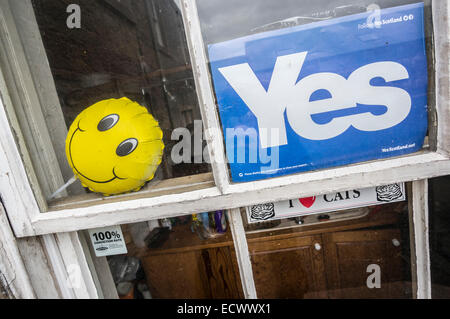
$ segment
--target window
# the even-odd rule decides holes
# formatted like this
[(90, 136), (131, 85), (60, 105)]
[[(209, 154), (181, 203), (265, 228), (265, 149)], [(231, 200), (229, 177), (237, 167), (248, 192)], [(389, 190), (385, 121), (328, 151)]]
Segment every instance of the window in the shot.
[(158, 299), (178, 298), (183, 299), (200, 299), (204, 298), (235, 299), (244, 297), (230, 228), (224, 211), (203, 213), (156, 221), (157, 220), (121, 226), (127, 244), (128, 254), (108, 257), (109, 267), (115, 282), (120, 299), (132, 294), (135, 299), (140, 292), (144, 291), (143, 297)]
[[(413, 298), (413, 289), (411, 275), (411, 264), (408, 205), (405, 186), (401, 184), (394, 184), (387, 187), (351, 190), (306, 198), (294, 199), (282, 202), (251, 206), (247, 211), (242, 211), (244, 220), (247, 220), (246, 232), (256, 291), (258, 298), (286, 298), (295, 299), (328, 298), (334, 299), (357, 298), (402, 298)], [(343, 208), (351, 207), (362, 200), (368, 202), (370, 197), (377, 205), (340, 210)], [(296, 217), (282, 218), (283, 214)]]
[[(277, 35), (310, 28), (320, 23), (330, 23), (403, 5), (414, 5), (417, 1), (376, 1), (375, 6), (368, 7), (374, 1), (318, 1), (310, 3), (288, 0), (274, 6), (267, 1), (232, 2), (214, 1), (173, 1), (143, 0), (128, 2), (107, 0), (94, 2), (78, 0), (81, 10), (81, 28), (67, 28), (66, 2), (33, 0), (29, 1), (4, 1), (0, 7), (0, 89), (1, 93), (0, 124), (0, 193), (17, 236), (21, 237), (77, 231), (115, 225), (129, 225), (216, 211), (229, 210), (229, 221), (235, 252), (244, 297), (254, 297), (262, 293), (261, 279), (250, 264), (265, 248), (252, 244), (259, 237), (243, 223), (239, 209), (249, 206), (375, 186), (412, 181), (412, 201), (408, 210), (402, 207), (403, 219), (415, 224), (407, 227), (398, 220), (387, 225), (403, 237), (407, 228), (415, 233), (427, 226), (420, 223), (417, 214), (428, 214), (420, 195), (428, 178), (450, 173), (448, 122), (448, 95), (442, 74), (447, 74), (449, 53), (444, 44), (448, 41), (448, 20), (444, 14), (447, 4), (437, 1), (424, 1), (424, 25), (428, 78), (420, 77), (420, 88), (428, 87), (427, 119), (422, 117), (422, 141), (416, 144), (414, 153), (406, 154), (399, 152), (397, 157), (376, 158), (362, 157), (346, 164), (339, 159), (311, 170), (293, 170), (283, 174), (262, 178), (240, 180), (227, 160), (230, 155), (223, 112), (216, 77), (219, 67), (212, 65), (209, 48), (244, 37), (263, 41), (267, 35)], [(86, 190), (79, 184), (72, 185), (55, 200), (50, 197), (74, 175), (65, 153), (67, 131), (80, 112), (98, 101), (126, 97), (145, 107), (159, 123), (163, 133), (164, 152), (154, 178), (136, 192), (106, 196)], [(255, 123), (254, 117), (232, 111), (227, 115), (244, 123)], [(328, 99), (325, 89), (308, 97), (308, 103)], [(414, 295), (427, 278), (418, 278), (419, 288), (404, 289), (404, 293)], [(325, 62), (318, 61), (314, 68), (329, 73)], [(288, 56), (299, 53), (284, 47), (279, 56)], [(359, 139), (345, 145), (361, 144), (367, 147), (369, 140)], [(359, 225), (351, 231), (360, 234), (368, 229)], [(283, 159), (296, 158), (295, 153), (284, 152)], [(317, 122), (328, 123), (330, 118), (318, 118)], [(268, 145), (281, 136), (267, 138)], [(96, 163), (96, 168), (103, 168), (106, 163)], [(339, 153), (337, 146), (327, 152)], [(379, 78), (372, 86), (382, 86)], [(341, 119), (349, 114), (336, 114)], [(173, 153), (181, 157), (181, 161), (174, 158)], [(289, 114), (278, 117), (284, 121)], [(239, 8), (240, 16), (232, 11)], [(416, 245), (415, 250), (427, 248)], [(294, 221), (283, 221), (292, 226)], [(405, 219), (406, 213), (414, 216)]]
[(429, 180), (429, 197), (430, 213), (429, 218), (430, 226), (429, 230), (430, 242), (431, 275), (432, 291), (432, 297), (438, 299), (446, 299), (450, 297), (450, 276), (448, 264), (450, 259), (449, 251), (446, 244), (448, 238), (450, 233), (450, 226), (448, 216), (448, 201), (446, 195), (446, 190), (449, 176), (445, 176)]
[[(295, 1), (285, 1), (275, 4), (270, 1), (259, 1), (252, 3), (205, 1), (198, 1), (199, 17), (224, 136), (232, 183), (239, 183), (353, 163), (374, 159), (371, 152), (380, 147), (380, 158), (415, 152), (429, 149), (429, 140), (435, 140), (434, 136), (427, 136), (427, 128), (434, 132), (435, 123), (427, 120), (427, 107), (431, 116), (434, 110), (432, 95), (434, 91), (433, 70), (427, 78), (427, 65), (433, 65), (432, 25), (424, 21), (430, 21), (429, 1), (425, 11), (412, 1), (356, 1), (351, 4), (340, 1), (321, 1), (300, 5)], [(400, 141), (402, 133), (387, 133), (395, 127), (387, 124), (387, 118), (377, 117), (386, 111), (377, 110), (375, 99), (358, 96), (355, 101), (339, 97), (338, 91), (345, 90), (346, 83), (341, 76), (345, 77), (350, 90), (366, 90), (351, 81), (355, 74), (371, 65), (379, 69), (383, 61), (397, 60), (403, 63), (409, 74), (402, 80), (415, 82), (411, 87), (400, 86), (409, 92), (413, 101), (409, 114), (402, 123), (406, 124), (410, 118), (415, 117), (414, 125), (404, 130), (412, 137), (413, 132), (422, 132), (417, 140)], [(290, 72), (284, 71), (284, 77), (293, 77), (291, 82), (278, 80), (278, 70), (291, 64), (300, 66)], [(370, 85), (378, 90), (384, 85), (392, 85), (401, 78), (378, 82), (372, 77)], [(388, 33), (412, 31), (416, 27), (416, 36), (389, 37)], [(362, 115), (371, 117), (369, 128), (359, 120)], [(385, 132), (372, 139), (371, 135), (379, 129)], [(407, 46), (409, 57), (401, 56), (401, 51)], [(277, 85), (283, 85), (282, 94), (277, 95)], [(411, 52), (416, 44), (420, 47), (417, 54)], [(290, 102), (285, 96), (291, 94), (295, 102)], [(383, 127), (377, 128), (376, 121), (383, 121)], [(353, 105), (357, 107), (342, 108), (343, 104)], [(254, 11), (250, 18), (243, 12)], [(413, 115), (418, 104), (420, 114)], [(356, 130), (363, 133), (360, 142)], [(414, 62), (410, 65), (404, 64), (408, 60)], [(431, 97), (428, 102), (425, 97), (428, 93)], [(392, 55), (383, 55), (385, 50)], [(396, 106), (400, 108), (401, 104), (398, 100)], [(424, 54), (426, 46), (428, 59)], [(296, 149), (301, 149), (297, 156)]]
[[(404, 157), (358, 163), (351, 166), (335, 167), (242, 183), (233, 182), (229, 173), (219, 115), (217, 111), (204, 48), (202, 33), (209, 44), (214, 25), (207, 26), (207, 8), (199, 1), (199, 15), (203, 30), (198, 22), (196, 6), (192, 3), (180, 7), (174, 2), (159, 11), (160, 23), (165, 16), (176, 31), (173, 38), (167, 38), (170, 56), (152, 47), (154, 38), (151, 25), (152, 1), (142, 1), (138, 15), (129, 14), (139, 6), (128, 7), (114, 1), (86, 4), (85, 29), (68, 29), (62, 16), (49, 22), (51, 15), (62, 10), (57, 4), (35, 1), (30, 4), (10, 4), (5, 10), (11, 13), (10, 26), (3, 31), (21, 41), (5, 42), (4, 62), (8, 83), (20, 83), (19, 78), (26, 78), (25, 86), (10, 85), (11, 101), (5, 105), (11, 123), (17, 133), (16, 137), (40, 212), (49, 212), (43, 216), (34, 217), (33, 225), (67, 224), (56, 221), (86, 215), (96, 218), (101, 214), (109, 214), (112, 207), (121, 221), (129, 216), (128, 211), (135, 211), (141, 220), (147, 220), (151, 214), (164, 214), (160, 207), (166, 207), (174, 215), (197, 211), (198, 207), (207, 210), (230, 208), (228, 198), (233, 196), (235, 205), (244, 206), (257, 203), (262, 196), (268, 200), (285, 199), (337, 190), (335, 181), (340, 179), (344, 188), (361, 187), (408, 180), (410, 164), (427, 177), (438, 166), (446, 162), (445, 151), (445, 134), (442, 126), (432, 133), (434, 120), (429, 122), (430, 134), (437, 136), (434, 152), (433, 139), (429, 139), (430, 150), (426, 150)], [(69, 197), (48, 203), (46, 199), (73, 176), (64, 152), (66, 130), (78, 113), (88, 105), (105, 98), (127, 96), (146, 106), (159, 122), (163, 130), (165, 149), (163, 159), (154, 179), (139, 192), (105, 198), (96, 194), (83, 194), (79, 185), (69, 188)], [(186, 156), (195, 163), (188, 168), (182, 163), (174, 162), (170, 152), (186, 132), (175, 134), (175, 140), (171, 139), (176, 128), (186, 129), (197, 134), (191, 141), (192, 151), (204, 160), (199, 164), (194, 156)], [(192, 208), (175, 210), (176, 204), (187, 199), (192, 200)], [(187, 37), (180, 35), (183, 31), (182, 17), (193, 16), (192, 24), (185, 24)], [(14, 16), (25, 15), (30, 24), (22, 25), (15, 22)], [(333, 14), (310, 8), (313, 15), (322, 14), (324, 19)], [(101, 28), (105, 30), (102, 42), (94, 40)], [(336, 2), (340, 16), (354, 13), (343, 9)], [(430, 6), (427, 1), (425, 8), (426, 21), (430, 20)], [(430, 24), (426, 23), (427, 43), (431, 42)], [(443, 103), (439, 96), (437, 114), (444, 119), (445, 115), (438, 106)], [(19, 55), (26, 64), (9, 63)], [(188, 110), (192, 110), (193, 126), (186, 124), (190, 116)], [(392, 3), (379, 2), (380, 8), (390, 7)], [(98, 14), (106, 15), (100, 24), (96, 19)], [(188, 47), (192, 60), (186, 60)], [(387, 172), (396, 169), (396, 176)], [(432, 59), (434, 55), (430, 51), (427, 58)], [(67, 72), (72, 72), (73, 77), (68, 77)], [(171, 181), (170, 177), (183, 179)], [(128, 42), (120, 42), (124, 36)], [(435, 94), (430, 94), (431, 103)], [(430, 82), (434, 79), (430, 71)], [(21, 98), (25, 91), (27, 98)], [(33, 109), (33, 115), (26, 112)], [(432, 60), (428, 62), (432, 70)], [(209, 14), (214, 16), (214, 9)]]
[[(173, 138), (177, 129), (188, 128), (192, 141), (194, 121), (201, 121), (190, 64), (183, 58), (187, 49), (181, 36), (184, 32), (179, 11), (174, 5), (167, 2), (158, 3), (157, 9), (154, 1), (143, 1), (111, 7), (113, 2), (104, 2), (84, 5), (83, 27), (78, 30), (65, 28), (65, 18), (59, 18), (61, 10), (65, 8), (64, 3), (50, 3), (43, 1), (33, 1), (34, 10), (55, 83), (65, 123), (49, 123), (69, 127), (76, 124), (74, 118), (89, 106), (103, 100), (125, 97), (146, 107), (158, 122), (163, 134), (164, 152), (162, 161), (152, 180), (153, 184), (166, 179), (210, 172), (210, 166), (204, 161), (189, 171), (174, 163), (172, 151), (178, 140)], [(159, 47), (155, 47), (151, 30), (155, 30), (157, 42), (161, 41), (161, 30), (157, 21), (157, 28), (151, 25), (155, 16), (160, 16), (173, 31), (167, 40), (169, 56), (162, 55)], [(182, 113), (186, 107), (191, 107), (191, 121), (186, 123)], [(94, 180), (108, 179), (108, 173), (104, 177), (91, 171)], [(78, 166), (74, 155), (71, 159), (73, 168)], [(186, 163), (190, 164), (195, 154), (191, 153), (192, 158), (188, 157)], [(53, 140), (62, 136), (49, 136)], [(82, 174), (82, 167), (76, 171)], [(117, 176), (121, 175), (117, 168)], [(103, 34), (100, 39), (97, 34)], [(96, 168), (99, 173), (103, 170)], [(191, 152), (191, 148), (184, 151)]]

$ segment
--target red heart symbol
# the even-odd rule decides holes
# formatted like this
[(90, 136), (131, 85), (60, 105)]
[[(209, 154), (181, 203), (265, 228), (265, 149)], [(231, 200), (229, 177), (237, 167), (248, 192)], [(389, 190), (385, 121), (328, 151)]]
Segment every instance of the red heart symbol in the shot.
[(307, 208), (310, 208), (314, 203), (316, 199), (316, 198), (314, 195), (313, 197), (303, 198), (299, 199), (300, 203)]

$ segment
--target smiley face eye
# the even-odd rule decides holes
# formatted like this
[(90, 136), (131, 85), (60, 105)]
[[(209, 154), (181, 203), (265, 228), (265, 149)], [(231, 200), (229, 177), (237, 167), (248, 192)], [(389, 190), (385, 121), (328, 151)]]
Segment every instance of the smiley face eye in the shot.
[(138, 144), (138, 140), (134, 138), (129, 138), (120, 143), (116, 150), (116, 154), (121, 157), (126, 156), (133, 152), (136, 148)]
[(97, 129), (102, 132), (110, 129), (117, 124), (117, 123), (119, 119), (119, 115), (115, 114), (110, 114), (102, 119), (99, 123)]

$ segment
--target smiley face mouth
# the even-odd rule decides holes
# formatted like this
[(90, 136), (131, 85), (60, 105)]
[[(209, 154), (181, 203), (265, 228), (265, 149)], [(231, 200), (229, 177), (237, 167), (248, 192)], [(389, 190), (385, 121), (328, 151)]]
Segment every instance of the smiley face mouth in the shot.
[(121, 178), (116, 175), (115, 171), (115, 167), (113, 167), (112, 172), (112, 173), (114, 177), (108, 180), (104, 181), (97, 181), (90, 178), (86, 176), (77, 169), (74, 163), (71, 151), (72, 142), (75, 134), (79, 131), (82, 132), (86, 132), (79, 127), (80, 121), (79, 121), (77, 125), (77, 128), (72, 135), (69, 144), (69, 153), (70, 159), (72, 166), (79, 175), (92, 182), (101, 184), (105, 184), (113, 181), (117, 179), (121, 180), (125, 180), (127, 178)]

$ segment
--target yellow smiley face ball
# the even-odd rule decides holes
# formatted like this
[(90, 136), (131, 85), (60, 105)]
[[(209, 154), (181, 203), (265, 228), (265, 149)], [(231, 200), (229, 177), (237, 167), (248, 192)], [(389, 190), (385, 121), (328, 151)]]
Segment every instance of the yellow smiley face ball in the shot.
[(145, 183), (153, 178), (156, 170), (161, 162), (164, 146), (162, 139), (162, 131), (158, 123), (146, 108), (126, 98), (101, 101), (83, 110), (76, 118), (69, 130), (66, 140), (66, 153), (68, 161), (76, 176), (81, 182), (84, 187), (88, 187), (91, 191), (111, 195), (139, 190)]

